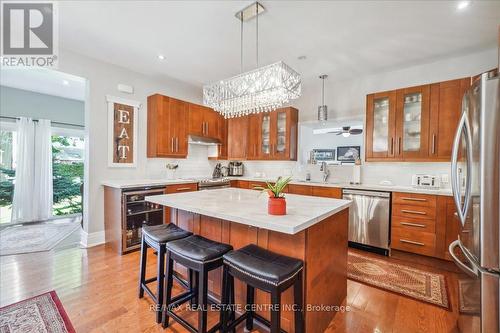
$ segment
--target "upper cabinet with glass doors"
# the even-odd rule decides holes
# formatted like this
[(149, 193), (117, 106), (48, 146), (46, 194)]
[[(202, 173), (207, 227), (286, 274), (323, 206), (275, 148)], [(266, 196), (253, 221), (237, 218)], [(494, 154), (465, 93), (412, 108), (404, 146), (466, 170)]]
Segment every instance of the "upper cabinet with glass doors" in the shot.
[(281, 108), (271, 112), (251, 115), (249, 118), (248, 147), (249, 151), (246, 159), (261, 160), (297, 160), (297, 154), (298, 116), (298, 110), (290, 106), (285, 108)]
[(451, 147), (446, 148), (452, 141), (461, 110), (461, 102), (466, 82), (470, 82), (470, 78), (456, 80), (371, 94), (367, 95), (365, 150), (366, 161), (439, 161), (449, 160)]

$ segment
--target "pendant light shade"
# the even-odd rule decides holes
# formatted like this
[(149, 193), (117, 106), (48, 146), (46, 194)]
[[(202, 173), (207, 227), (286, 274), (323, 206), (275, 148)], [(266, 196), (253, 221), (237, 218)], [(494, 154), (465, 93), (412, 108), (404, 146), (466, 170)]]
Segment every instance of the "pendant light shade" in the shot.
[(322, 80), (322, 105), (318, 106), (318, 120), (321, 121), (327, 121), (328, 119), (328, 108), (326, 104), (325, 106), (324, 95), (324, 85), (325, 79), (329, 76), (324, 74), (318, 77)]

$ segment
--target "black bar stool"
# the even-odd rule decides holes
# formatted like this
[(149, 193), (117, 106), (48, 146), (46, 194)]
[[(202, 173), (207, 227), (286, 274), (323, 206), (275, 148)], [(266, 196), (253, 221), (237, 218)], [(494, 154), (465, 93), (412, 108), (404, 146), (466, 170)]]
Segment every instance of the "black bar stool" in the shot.
[[(303, 261), (275, 253), (251, 244), (238, 250), (229, 252), (223, 256), (224, 267), (223, 272), (223, 281), (222, 304), (230, 304), (234, 295), (234, 277), (247, 284), (247, 311), (235, 320), (233, 311), (229, 311), (227, 306), (222, 316), (222, 332), (234, 331), (237, 325), (246, 320), (246, 329), (250, 331), (253, 327), (253, 320), (256, 320), (271, 328), (271, 333), (281, 333), (280, 323), (281, 299), (281, 293), (293, 285), (294, 291), (294, 312), (295, 332), (300, 333), (304, 332), (303, 295), (302, 285), (303, 277)], [(271, 322), (253, 312), (252, 310), (254, 302), (255, 288), (262, 290), (271, 294)]]
[[(144, 297), (144, 291), (146, 291), (156, 304), (156, 322), (160, 324), (162, 314), (161, 307), (164, 296), (165, 259), (166, 249), (166, 245), (168, 242), (188, 237), (193, 234), (178, 227), (174, 224), (161, 224), (163, 225), (147, 226), (143, 226), (141, 245), (140, 273), (139, 280), (139, 298)], [(146, 279), (147, 247), (153, 247), (157, 252), (157, 273), (156, 277)], [(157, 282), (157, 290), (156, 295), (150, 290), (147, 284), (155, 281)]]
[[(166, 328), (169, 324), (169, 318), (171, 317), (191, 332), (206, 333), (207, 329), (208, 284), (208, 272), (222, 266), (222, 259), (223, 255), (232, 249), (231, 245), (216, 242), (197, 235), (194, 235), (183, 239), (171, 242), (167, 244), (167, 264), (166, 293), (163, 316), (163, 327)], [(198, 278), (194, 292), (189, 291), (172, 298), (173, 268), (174, 261), (195, 272)], [(177, 306), (194, 298), (197, 302), (198, 308), (198, 329), (194, 327), (172, 310)], [(221, 321), (208, 331), (213, 332), (219, 329)]]

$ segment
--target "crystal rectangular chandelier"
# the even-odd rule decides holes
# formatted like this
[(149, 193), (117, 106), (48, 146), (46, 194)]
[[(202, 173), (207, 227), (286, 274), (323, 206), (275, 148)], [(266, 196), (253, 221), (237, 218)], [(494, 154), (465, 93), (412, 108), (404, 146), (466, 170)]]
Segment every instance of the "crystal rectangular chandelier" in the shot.
[(252, 113), (267, 112), (274, 110), (280, 107), (291, 100), (300, 97), (301, 93), (301, 78), (299, 74), (282, 61), (247, 72), (243, 73), (231, 78), (203, 86), (203, 96), (204, 104), (212, 108), (227, 118), (237, 117), (247, 115)]
[[(301, 79), (300, 74), (281, 61), (252, 70), (224, 80), (205, 85), (203, 88), (203, 100), (204, 104), (212, 108), (227, 118), (239, 117), (254, 113), (267, 112), (275, 110), (291, 100), (300, 97), (301, 93)], [(258, 68), (258, 25), (259, 15), (263, 13), (265, 9), (260, 3), (255, 2), (234, 15), (241, 21), (241, 68), (243, 68), (243, 22), (255, 18), (256, 20), (256, 60)]]

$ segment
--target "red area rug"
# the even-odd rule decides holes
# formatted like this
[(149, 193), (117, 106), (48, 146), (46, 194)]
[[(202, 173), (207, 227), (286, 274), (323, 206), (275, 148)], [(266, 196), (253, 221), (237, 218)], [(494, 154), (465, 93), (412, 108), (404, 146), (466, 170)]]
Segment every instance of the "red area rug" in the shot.
[(386, 260), (378, 259), (351, 252), (349, 252), (348, 259), (348, 278), (409, 297), (445, 308), (449, 310), (449, 304), (446, 281), (444, 275), (430, 272), (403, 265), (391, 263)]
[(55, 291), (51, 291), (4, 307), (0, 308), (0, 332), (13, 333), (36, 332), (65, 333), (76, 333)]

